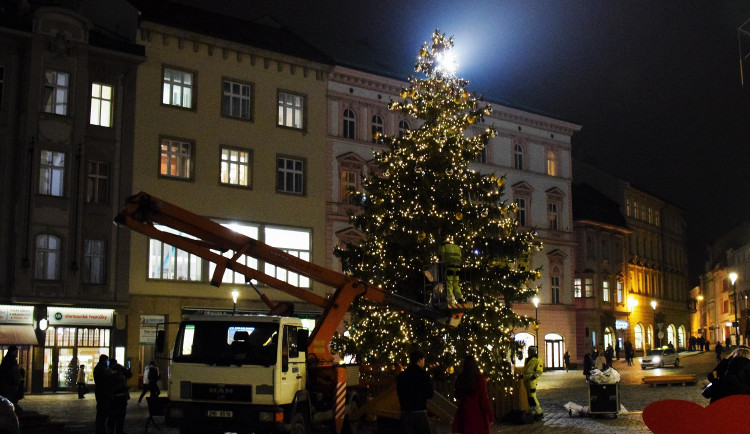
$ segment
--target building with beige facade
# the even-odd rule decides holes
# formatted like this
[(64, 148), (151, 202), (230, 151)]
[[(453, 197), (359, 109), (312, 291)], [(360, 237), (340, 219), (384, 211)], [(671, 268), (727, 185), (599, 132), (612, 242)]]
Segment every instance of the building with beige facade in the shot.
[[(325, 218), (326, 114), (327, 75), (330, 69), (324, 56), (272, 21), (250, 22), (166, 2), (143, 2), (141, 6), (136, 41), (145, 47), (146, 61), (139, 67), (132, 192), (143, 191), (228, 226), (234, 230), (315, 263), (326, 263)], [(240, 312), (269, 312), (243, 275), (226, 270), (220, 288), (209, 285), (215, 267), (196, 256), (122, 227), (118, 231), (130, 239), (129, 262), (128, 357), (139, 370), (154, 357), (153, 337), (156, 324), (179, 321), (184, 314), (209, 310), (219, 313), (233, 312), (232, 289), (240, 291), (237, 307)], [(289, 283), (324, 295), (327, 289), (297, 274), (242, 256), (239, 261)], [(275, 301), (292, 300), (288, 295), (259, 284), (259, 290)], [(320, 310), (299, 304), (295, 312), (312, 317)], [(172, 341), (177, 329), (167, 326), (167, 343)]]
[(697, 303), (695, 321), (698, 326), (697, 333), (703, 336), (712, 343), (720, 342), (724, 344), (736, 345), (739, 337), (740, 344), (747, 345), (747, 339), (750, 334), (748, 319), (750, 315), (750, 304), (747, 299), (750, 294), (750, 221), (747, 221), (727, 233), (708, 246), (709, 258), (705, 265), (705, 271), (700, 277), (700, 286), (693, 292)]
[(0, 10), (0, 206), (0, 243), (5, 247), (0, 250), (0, 343), (4, 349), (11, 344), (20, 345), (19, 363), (25, 368), (27, 389), (34, 392), (70, 390), (79, 363), (90, 373), (100, 354), (119, 348), (122, 355), (126, 342), (125, 327), (127, 320), (121, 309), (128, 306), (128, 282), (127, 239), (112, 225), (112, 218), (131, 188), (137, 67), (144, 60), (142, 48), (134, 43), (132, 33), (119, 31), (136, 21), (136, 11), (123, 0), (108, 3), (40, 2), (6, 2)]
[[(676, 348), (687, 348), (687, 340), (694, 331), (690, 329), (689, 296), (690, 287), (688, 283), (687, 270), (686, 223), (683, 210), (660, 198), (623, 180), (616, 178), (576, 159), (574, 163), (574, 178), (576, 183), (585, 183), (595, 188), (617, 204), (629, 231), (624, 248), (625, 267), (619, 263), (607, 268), (606, 273), (596, 273), (590, 268), (577, 268), (575, 277), (582, 282), (581, 299), (611, 297), (612, 286), (622, 282), (624, 291), (621, 298), (615, 295), (615, 305), (610, 315), (604, 312), (600, 314), (602, 322), (593, 321), (583, 327), (589, 348), (625, 340), (630, 340), (638, 356), (649, 349), (671, 344)], [(591, 242), (585, 236), (583, 250), (589, 245), (594, 249), (601, 247), (602, 240), (592, 235)], [(596, 301), (580, 301), (593, 309), (597, 305)], [(618, 266), (622, 271), (613, 272)], [(581, 260), (580, 265), (585, 266), (586, 262)]]
[[(493, 103), (493, 113), (484, 119), (485, 125), (493, 124), (499, 132), (471, 167), (483, 173), (506, 176), (506, 200), (519, 204), (518, 216), (522, 229), (535, 229), (545, 248), (532, 256), (532, 267), (542, 267), (539, 297), (538, 318), (541, 325), (538, 331), (531, 329), (517, 331), (516, 339), (530, 345), (540, 344), (540, 352), (548, 369), (562, 368), (564, 351), (575, 349), (575, 317), (572, 290), (574, 240), (572, 214), (570, 138), (581, 127), (564, 121)], [(348, 187), (359, 188), (362, 177), (369, 173), (374, 153), (383, 146), (373, 142), (373, 133), (379, 132), (394, 136), (405, 129), (417, 127), (416, 120), (403, 118), (402, 114), (387, 110), (388, 102), (398, 99), (405, 82), (341, 66), (335, 66), (328, 82), (327, 166), (326, 251), (330, 253), (328, 265), (341, 268), (332, 255), (334, 247), (345, 242), (356, 242), (361, 235), (348, 224), (348, 213), (355, 209), (346, 193)], [(517, 312), (535, 318), (536, 309), (530, 302), (517, 305)]]

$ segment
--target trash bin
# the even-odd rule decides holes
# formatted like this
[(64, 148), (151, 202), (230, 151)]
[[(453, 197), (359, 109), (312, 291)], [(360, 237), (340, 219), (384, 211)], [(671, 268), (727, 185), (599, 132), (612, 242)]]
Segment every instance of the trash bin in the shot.
[(619, 382), (610, 384), (589, 383), (589, 410), (590, 414), (613, 414), (616, 418), (620, 408), (620, 399)]

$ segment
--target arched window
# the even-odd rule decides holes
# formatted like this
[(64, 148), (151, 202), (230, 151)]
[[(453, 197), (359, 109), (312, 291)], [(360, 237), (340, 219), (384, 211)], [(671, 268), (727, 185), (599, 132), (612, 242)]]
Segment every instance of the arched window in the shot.
[(671, 343), (676, 349), (678, 347), (678, 343), (676, 339), (677, 337), (676, 329), (674, 325), (670, 324), (667, 328), (667, 344)]
[(355, 127), (356, 123), (356, 118), (355, 114), (353, 110), (347, 108), (343, 111), (342, 136), (349, 139), (354, 139), (356, 135), (356, 131)]
[(381, 116), (376, 114), (372, 118), (372, 125), (371, 129), (372, 137), (372, 143), (379, 143), (382, 141), (378, 138), (375, 137), (384, 134), (384, 125), (383, 120)]
[(678, 329), (677, 334), (677, 339), (676, 348), (686, 348), (685, 342), (686, 344), (685, 335), (686, 337), (685, 327), (681, 325)]
[(524, 362), (528, 355), (528, 346), (535, 346), (535, 335), (528, 333), (524, 332), (522, 333), (517, 333), (514, 338), (515, 342), (518, 342), (522, 344), (522, 351), (520, 360), (516, 354), (514, 358), (515, 365), (520, 367), (524, 366)]
[(524, 152), (523, 147), (519, 144), (515, 144), (514, 149), (514, 168), (518, 170), (523, 170), (524, 168)]
[(549, 333), (544, 336), (544, 358), (545, 362), (544, 365), (545, 369), (564, 369), (564, 364), (563, 358), (565, 350), (563, 338), (561, 335), (554, 333)]
[(635, 340), (634, 345), (635, 349), (640, 350), (644, 349), (644, 329), (643, 324), (637, 323), (634, 329), (634, 338)]
[(36, 237), (35, 274), (35, 279), (54, 280), (60, 280), (61, 249), (61, 239), (53, 235), (47, 234), (41, 234)]
[(401, 120), (399, 123), (399, 137), (402, 137), (410, 127), (409, 123), (405, 120)]

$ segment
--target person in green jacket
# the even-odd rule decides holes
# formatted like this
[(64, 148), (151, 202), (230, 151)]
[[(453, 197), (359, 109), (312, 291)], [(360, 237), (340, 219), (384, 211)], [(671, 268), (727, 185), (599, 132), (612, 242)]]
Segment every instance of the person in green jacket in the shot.
[(536, 347), (529, 347), (527, 360), (523, 370), (523, 383), (525, 388), (526, 388), (530, 410), (536, 420), (541, 420), (543, 417), (543, 412), (539, 403), (536, 393), (538, 378), (542, 375), (543, 369), (542, 361), (538, 358), (537, 349)]
[(439, 259), (443, 264), (445, 272), (444, 277), (447, 303), (455, 305), (456, 301), (463, 302), (463, 297), (460, 289), (459, 274), (461, 269), (462, 257), (462, 252), (460, 247), (452, 243), (452, 240), (448, 239), (438, 247), (438, 255)]

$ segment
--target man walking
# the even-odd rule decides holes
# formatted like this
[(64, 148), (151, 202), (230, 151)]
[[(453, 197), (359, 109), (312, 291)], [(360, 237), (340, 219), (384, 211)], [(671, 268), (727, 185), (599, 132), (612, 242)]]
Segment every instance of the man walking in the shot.
[(397, 392), (401, 409), (401, 420), (405, 433), (416, 434), (432, 434), (427, 415), (427, 400), (432, 398), (434, 392), (432, 383), (428, 373), (424, 370), (425, 360), (425, 354), (419, 350), (415, 350), (410, 353), (409, 360), (409, 366), (397, 376)]
[(140, 405), (144, 396), (150, 391), (150, 397), (153, 398), (158, 397), (160, 390), (157, 383), (160, 377), (157, 365), (156, 365), (155, 361), (151, 361), (144, 371), (143, 382), (143, 390), (138, 400), (138, 405)]

